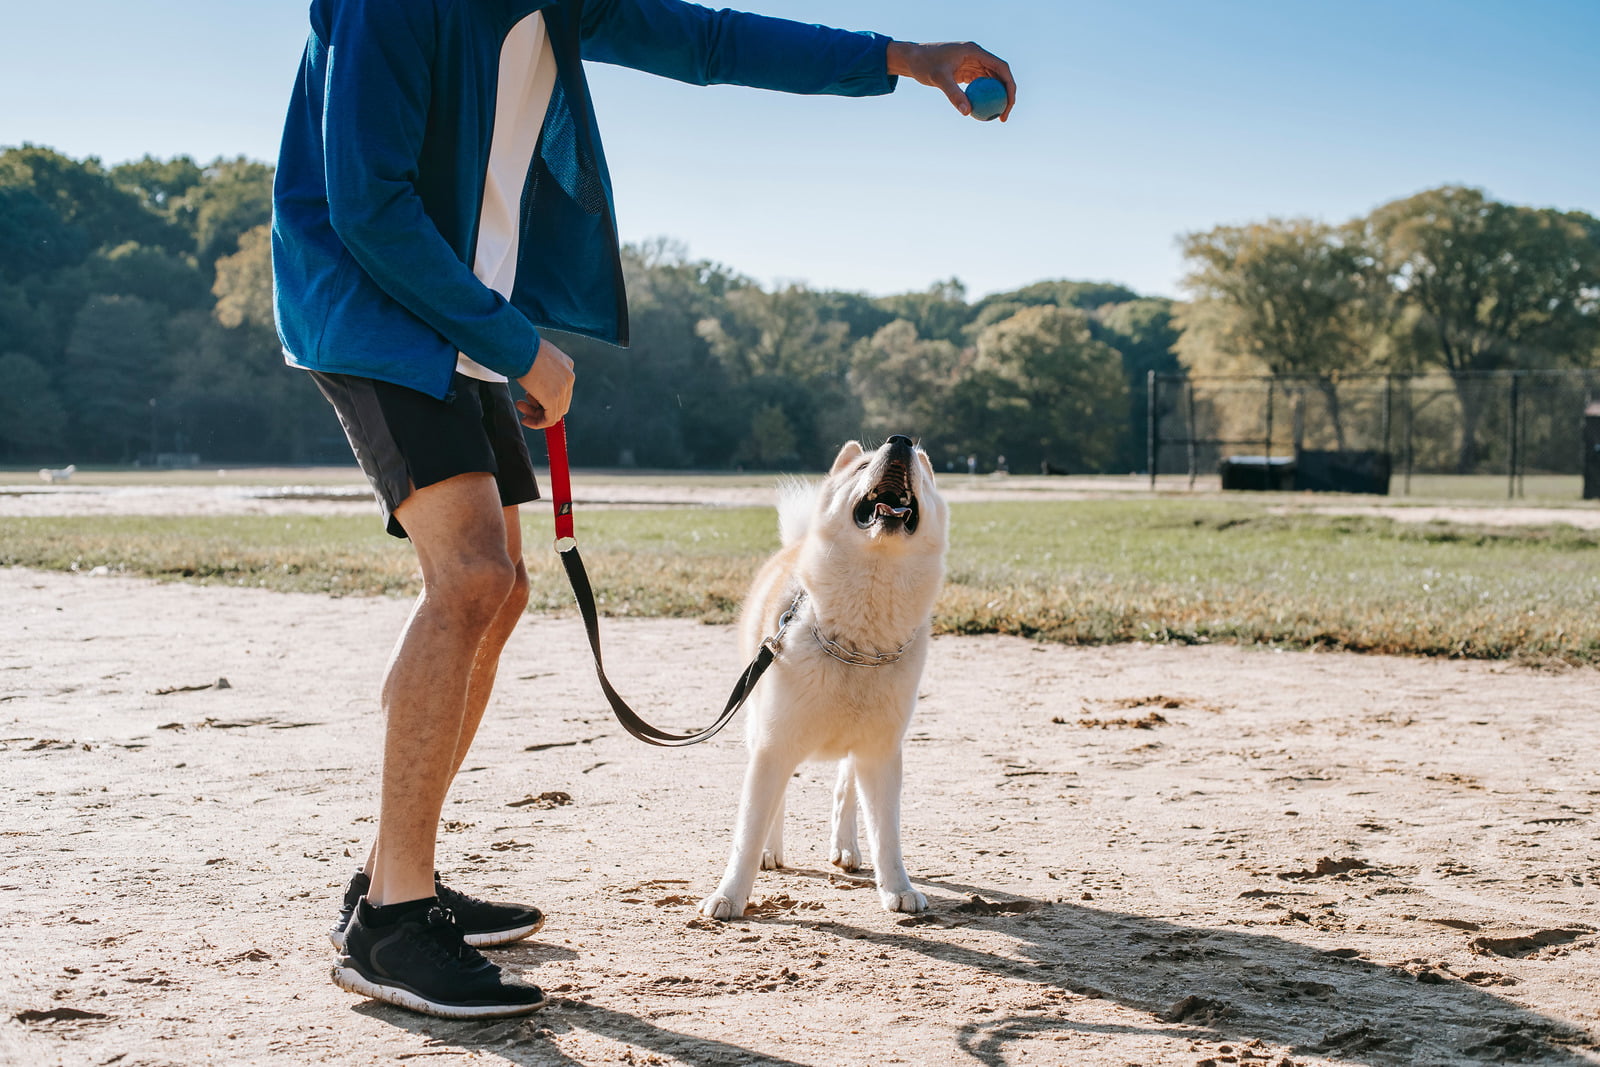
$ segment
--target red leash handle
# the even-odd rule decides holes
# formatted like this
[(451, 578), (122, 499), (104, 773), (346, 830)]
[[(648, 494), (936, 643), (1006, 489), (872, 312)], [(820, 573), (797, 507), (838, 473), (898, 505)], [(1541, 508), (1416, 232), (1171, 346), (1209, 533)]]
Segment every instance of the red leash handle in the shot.
[(575, 532), (573, 506), (565, 424), (562, 420), (544, 430), (549, 460), (554, 522), (558, 551), (566, 551), (563, 542), (575, 543)]

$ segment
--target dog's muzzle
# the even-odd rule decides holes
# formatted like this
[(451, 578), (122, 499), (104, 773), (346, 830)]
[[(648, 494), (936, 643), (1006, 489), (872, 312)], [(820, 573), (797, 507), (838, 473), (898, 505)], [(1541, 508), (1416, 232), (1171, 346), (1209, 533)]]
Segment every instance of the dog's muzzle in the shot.
[(907, 437), (895, 434), (881, 448), (874, 466), (879, 469), (871, 491), (857, 503), (853, 511), (853, 518), (858, 527), (865, 530), (877, 525), (887, 531), (900, 530), (908, 534), (915, 532), (920, 517), (917, 499), (910, 488), (914, 458), (912, 441)]

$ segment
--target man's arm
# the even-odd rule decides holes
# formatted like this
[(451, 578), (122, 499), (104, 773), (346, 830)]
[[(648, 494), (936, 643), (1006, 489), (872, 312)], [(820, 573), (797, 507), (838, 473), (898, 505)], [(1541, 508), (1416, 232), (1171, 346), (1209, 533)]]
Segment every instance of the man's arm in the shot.
[(584, 58), (629, 67), (692, 84), (733, 84), (793, 93), (856, 96), (882, 95), (894, 90), (895, 80), (887, 68), (885, 53), (891, 39), (877, 34), (850, 32), (733, 10), (713, 10), (681, 0), (587, 0), (582, 27)]
[(864, 96), (892, 92), (901, 74), (942, 90), (961, 114), (970, 114), (971, 106), (959, 85), (986, 75), (1005, 84), (1008, 98), (1002, 121), (1008, 117), (1015, 100), (1015, 84), (1007, 64), (972, 42), (925, 44), (895, 41), (878, 34), (850, 32), (730, 10), (713, 10), (682, 0), (589, 0), (584, 10), (584, 58), (630, 67), (693, 84), (735, 84), (795, 93)]

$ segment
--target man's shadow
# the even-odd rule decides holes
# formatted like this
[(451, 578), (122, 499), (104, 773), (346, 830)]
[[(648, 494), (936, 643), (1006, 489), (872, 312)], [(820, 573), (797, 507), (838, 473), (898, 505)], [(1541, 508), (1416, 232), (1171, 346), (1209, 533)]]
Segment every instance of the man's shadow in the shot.
[[(498, 1058), (528, 1067), (581, 1067), (585, 1063), (564, 1053), (554, 1039), (578, 1029), (697, 1065), (741, 1067), (807, 1067), (799, 1062), (736, 1045), (672, 1031), (636, 1015), (605, 1008), (585, 1001), (551, 996), (546, 1008), (532, 1015), (512, 1019), (461, 1021), (428, 1017), (376, 1001), (365, 1001), (352, 1010), (414, 1033), (424, 1041), (423, 1056), (430, 1051), (492, 1051)], [(515, 947), (516, 962), (522, 966), (578, 958), (572, 950), (537, 942), (524, 942)]]
[[(1372, 1066), (1520, 1062), (1593, 1067), (1594, 1038), (1567, 1023), (1531, 1012), (1473, 983), (1502, 980), (1490, 970), (1457, 975), (1441, 968), (1388, 966), (1365, 961), (1350, 950), (1320, 950), (1266, 932), (1206, 928), (1070, 903), (1016, 897), (959, 883), (922, 882), (968, 900), (900, 919), (892, 932), (785, 914), (739, 922), (809, 930), (836, 939), (844, 952), (851, 942), (923, 955), (950, 969), (954, 984), (966, 972), (1028, 982), (1065, 994), (1054, 1005), (1025, 1014), (975, 1020), (959, 1028), (953, 1049), (989, 1066), (1012, 1062), (1013, 1046), (1055, 1035), (1133, 1033), (1212, 1042), (1261, 1043), (1294, 1055), (1312, 1055)], [(692, 1063), (802, 1067), (784, 1057), (668, 1029), (637, 1015), (584, 1002), (553, 999), (549, 1010), (524, 1019), (482, 1023), (430, 1019), (372, 1002), (355, 1009), (428, 1037), (431, 1046), (492, 1051), (511, 1062), (537, 1067), (577, 1064), (551, 1038), (578, 1029)], [(1021, 957), (1003, 956), (928, 936), (921, 930), (963, 926), (1001, 931), (1013, 938)], [(1109, 1001), (1149, 1015), (1150, 1025), (1118, 1025), (1074, 1019), (1077, 997)], [(1529, 948), (1532, 953), (1590, 938), (1592, 932), (1572, 930)], [(790, 869), (789, 874), (827, 879), (830, 873)], [(538, 962), (544, 949), (529, 945), (525, 962)]]

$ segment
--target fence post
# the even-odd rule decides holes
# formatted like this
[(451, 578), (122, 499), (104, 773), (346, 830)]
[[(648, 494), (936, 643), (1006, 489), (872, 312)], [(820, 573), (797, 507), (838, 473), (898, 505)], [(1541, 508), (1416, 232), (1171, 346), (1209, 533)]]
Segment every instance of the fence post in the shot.
[(1197, 454), (1195, 418), (1195, 396), (1193, 379), (1186, 381), (1186, 421), (1187, 455), (1189, 482), (1189, 489), (1194, 490), (1197, 474)]
[(1149, 474), (1151, 491), (1155, 491), (1157, 484), (1158, 447), (1158, 401), (1157, 397), (1158, 383), (1157, 371), (1152, 369), (1147, 371), (1146, 387), (1147, 391), (1146, 403), (1147, 427), (1147, 467)]
[(1407, 375), (1404, 380), (1404, 451), (1405, 459), (1403, 495), (1409, 497), (1413, 467), (1414, 425), (1414, 404), (1412, 388), (1414, 375)]
[(1391, 452), (1392, 394), (1394, 377), (1392, 373), (1384, 376), (1384, 391), (1381, 412), (1381, 427), (1382, 451), (1387, 457)]
[(1510, 390), (1507, 417), (1508, 479), (1508, 499), (1515, 499), (1516, 495), (1519, 464), (1518, 445), (1518, 421), (1520, 398), (1520, 384), (1521, 372), (1513, 370), (1510, 374)]
[(1265, 440), (1264, 453), (1266, 461), (1265, 468), (1268, 485), (1275, 485), (1271, 480), (1271, 465), (1275, 388), (1275, 377), (1269, 377), (1267, 381), (1268, 389), (1265, 416)]

